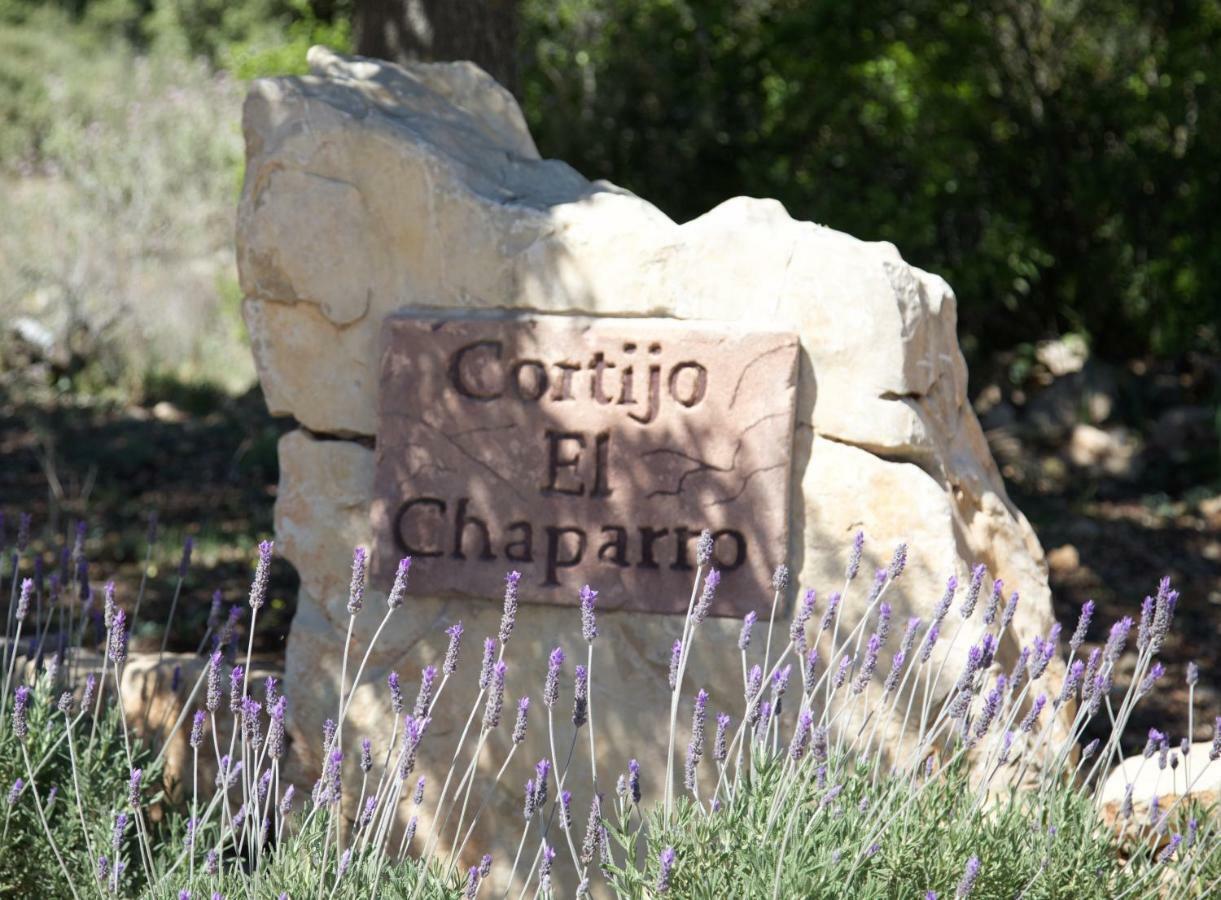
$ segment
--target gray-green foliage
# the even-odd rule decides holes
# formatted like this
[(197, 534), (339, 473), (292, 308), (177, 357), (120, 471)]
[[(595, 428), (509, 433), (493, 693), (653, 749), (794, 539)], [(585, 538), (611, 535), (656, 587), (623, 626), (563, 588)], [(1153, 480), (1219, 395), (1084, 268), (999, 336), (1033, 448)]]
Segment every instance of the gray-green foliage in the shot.
[[(714, 900), (728, 896), (745, 898), (800, 897), (923, 898), (930, 889), (942, 897), (952, 896), (970, 856), (980, 857), (980, 875), (972, 897), (1072, 898), (1111, 898), (1134, 886), (1149, 867), (1148, 859), (1125, 869), (1118, 866), (1116, 841), (1081, 793), (1058, 786), (1044, 797), (1022, 794), (995, 797), (983, 811), (975, 806), (967, 770), (962, 765), (929, 781), (925, 789), (900, 780), (871, 785), (867, 769), (849, 770), (839, 782), (807, 780), (797, 795), (785, 795), (779, 760), (772, 759), (753, 767), (743, 791), (711, 817), (684, 800), (669, 824), (655, 811), (648, 815), (646, 839), (636, 834), (639, 818), (620, 802), (618, 824), (611, 832), (618, 847), (649, 863), (644, 869), (616, 864), (610, 871), (618, 897), (648, 897), (657, 879), (660, 850), (675, 847), (677, 859), (670, 886), (674, 896)], [(897, 823), (875, 842), (878, 825), (893, 817)], [(779, 817), (773, 804), (782, 796)]]

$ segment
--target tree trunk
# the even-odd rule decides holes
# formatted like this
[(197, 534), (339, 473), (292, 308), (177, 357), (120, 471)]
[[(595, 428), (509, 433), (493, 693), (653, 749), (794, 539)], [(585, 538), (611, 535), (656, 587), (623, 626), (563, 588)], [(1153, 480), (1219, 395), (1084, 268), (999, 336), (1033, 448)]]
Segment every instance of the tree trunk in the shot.
[(468, 60), (475, 62), (512, 92), (517, 88), (516, 40), (517, 36), (517, 0), (357, 0), (355, 16), (356, 51), (361, 55), (380, 58), (396, 62)]

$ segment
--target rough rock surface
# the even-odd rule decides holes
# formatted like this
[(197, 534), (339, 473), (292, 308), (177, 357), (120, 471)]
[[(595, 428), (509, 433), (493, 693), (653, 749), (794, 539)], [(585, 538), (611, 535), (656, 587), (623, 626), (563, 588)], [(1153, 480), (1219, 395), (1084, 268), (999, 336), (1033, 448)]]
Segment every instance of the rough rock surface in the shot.
[[(625, 189), (586, 179), (561, 162), (540, 159), (512, 97), (476, 68), (464, 63), (396, 67), (313, 49), (310, 77), (256, 81), (243, 117), (249, 161), (238, 219), (239, 264), (246, 316), (262, 385), (273, 413), (293, 416), (302, 427), (281, 440), (276, 525), (279, 550), (299, 569), (303, 588), (288, 647), (286, 680), (291, 720), (307, 769), (318, 766), (322, 720), (335, 711), (351, 547), (370, 544), (380, 327), (395, 312), (498, 309), (765, 323), (801, 336), (788, 558), (795, 586), (839, 590), (852, 534), (862, 528), (868, 537), (863, 582), (901, 540), (912, 545), (908, 569), (891, 595), (897, 622), (929, 612), (948, 577), (981, 562), (1023, 596), (1013, 631), (1024, 644), (1052, 623), (1044, 555), (1030, 527), (1008, 498), (966, 396), (967, 372), (956, 338), (955, 296), (942, 279), (907, 265), (892, 244), (865, 242), (816, 224), (792, 220), (777, 201), (736, 198), (681, 226)], [(606, 613), (594, 653), (592, 706), (600, 749), (599, 780), (608, 789), (631, 756), (641, 760), (646, 792), (656, 796), (662, 779), (669, 646), (681, 630), (681, 618)], [(441, 662), (445, 627), (461, 618), (466, 628), (465, 664), (439, 704), (421, 766), (439, 784), (475, 691), (470, 672), (482, 637), (497, 632), (498, 604), (416, 597), (394, 616), (373, 653), (344, 738), (370, 733), (384, 741), (391, 725), (383, 677), (399, 669), (409, 698), (422, 665)], [(577, 611), (530, 605), (526, 595), (509, 648), (509, 704), (526, 692), (538, 701), (547, 650), (556, 645), (584, 657)], [(708, 688), (714, 708), (740, 709), (741, 677), (736, 664), (737, 621), (711, 618), (703, 625), (685, 684)], [(496, 791), (495, 805), (517, 822), (521, 788), (534, 761), (550, 754), (544, 732), (535, 727)], [(486, 816), (468, 849), (511, 856), (518, 836), (487, 828)], [(356, 625), (354, 653), (362, 652), (383, 613), (372, 590)], [(490, 777), (506, 749), (508, 734), (497, 733), (479, 764)], [(573, 784), (576, 820), (583, 821), (590, 783)], [(844, 604), (851, 625), (868, 584), (856, 584)], [(999, 648), (998, 666), (1012, 665), (1018, 642), (1011, 638)], [(568, 743), (567, 706), (557, 718), (557, 742)], [(573, 765), (587, 772), (583, 735)]]

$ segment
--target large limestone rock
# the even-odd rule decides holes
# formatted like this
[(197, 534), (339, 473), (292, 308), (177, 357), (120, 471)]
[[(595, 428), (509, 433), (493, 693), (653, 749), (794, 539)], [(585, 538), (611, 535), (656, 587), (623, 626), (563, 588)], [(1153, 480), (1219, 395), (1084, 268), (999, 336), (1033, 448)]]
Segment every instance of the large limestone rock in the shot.
[[(380, 327), (393, 312), (503, 310), (702, 319), (792, 331), (801, 337), (788, 559), (797, 586), (839, 590), (851, 537), (860, 528), (868, 535), (863, 582), (901, 540), (911, 545), (909, 568), (890, 596), (900, 628), (907, 615), (928, 615), (950, 573), (966, 579), (970, 564), (983, 563), (1023, 597), (1012, 635), (1000, 648), (997, 665), (1009, 667), (1018, 649), (1052, 624), (1044, 558), (1033, 532), (1006, 494), (966, 395), (967, 371), (956, 338), (955, 297), (943, 279), (907, 265), (891, 244), (865, 242), (813, 223), (793, 221), (778, 202), (736, 197), (687, 224), (676, 224), (644, 200), (605, 182), (590, 182), (562, 162), (541, 160), (512, 98), (478, 69), (465, 63), (397, 67), (313, 49), (309, 77), (257, 81), (244, 107), (248, 166), (238, 219), (239, 264), (248, 324), (262, 385), (272, 411), (301, 423), (280, 442), (281, 483), (275, 511), (278, 548), (299, 570), (303, 586), (288, 649), (286, 684), (297, 742), (307, 769), (319, 767), (322, 720), (335, 711), (351, 547), (370, 544)], [(657, 796), (663, 771), (669, 646), (681, 631), (681, 617), (606, 613), (594, 653), (592, 698), (601, 788), (608, 789), (631, 756), (642, 761), (646, 793)], [(391, 722), (383, 678), (390, 669), (401, 670), (409, 698), (422, 665), (440, 663), (445, 627), (461, 618), (466, 628), (465, 664), (438, 708), (421, 764), (436, 790), (474, 694), (472, 667), (482, 637), (496, 632), (500, 611), (496, 603), (414, 597), (391, 621), (374, 651), (344, 738), (387, 737)], [(547, 651), (556, 644), (584, 656), (577, 611), (530, 605), (527, 591), (509, 650), (509, 701), (527, 693), (538, 702)], [(702, 626), (686, 684), (707, 687), (715, 710), (741, 708), (735, 619), (710, 619)], [(551, 752), (537, 726), (502, 781), (492, 805), (513, 828), (493, 831), (486, 816), (472, 840), (501, 859), (514, 850), (522, 785), (535, 761)], [(382, 613), (374, 591), (357, 622), (353, 654), (362, 653)], [(489, 779), (505, 754), (508, 734), (498, 733), (480, 760)], [(859, 615), (866, 584), (857, 583), (844, 603), (849, 627)], [(571, 782), (580, 822), (591, 792), (587, 774)], [(588, 773), (584, 735), (574, 755), (574, 772)], [(567, 705), (557, 720), (557, 744), (568, 745)]]

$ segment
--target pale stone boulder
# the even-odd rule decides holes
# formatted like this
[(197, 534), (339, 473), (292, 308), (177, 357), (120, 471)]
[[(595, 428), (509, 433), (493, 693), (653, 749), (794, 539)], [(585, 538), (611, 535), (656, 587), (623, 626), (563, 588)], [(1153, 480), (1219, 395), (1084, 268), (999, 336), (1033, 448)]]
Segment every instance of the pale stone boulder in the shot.
[[(1194, 742), (1186, 755), (1181, 754), (1178, 745), (1170, 752), (1177, 765), (1160, 766), (1158, 754), (1146, 759), (1141, 753), (1127, 758), (1109, 774), (1100, 791), (1100, 806), (1104, 817), (1122, 835), (1130, 838), (1150, 834), (1152, 804), (1156, 797), (1159, 816), (1169, 812), (1174, 822), (1188, 801), (1194, 801), (1207, 810), (1221, 801), (1221, 759), (1210, 760), (1211, 742)], [(1125, 797), (1130, 801), (1130, 810), (1125, 809)], [(1163, 840), (1171, 833), (1167, 828)]]
[[(873, 567), (885, 565), (896, 542), (911, 545), (908, 569), (889, 595), (900, 630), (908, 615), (928, 616), (951, 573), (965, 583), (971, 565), (981, 563), (1023, 595), (1011, 637), (1000, 646), (997, 665), (1008, 669), (1023, 644), (1052, 627), (1044, 554), (1027, 521), (1007, 496), (966, 395), (967, 372), (956, 338), (956, 298), (942, 279), (907, 265), (891, 244), (865, 242), (816, 224), (794, 221), (777, 201), (736, 198), (681, 226), (638, 197), (605, 182), (590, 182), (561, 162), (540, 160), (513, 99), (476, 67), (463, 63), (400, 67), (313, 50), (310, 77), (255, 81), (244, 110), (248, 165), (238, 218), (238, 255), (245, 314), (262, 385), (271, 410), (301, 424), (280, 443), (281, 484), (276, 506), (278, 549), (299, 569), (303, 584), (285, 665), (291, 724), (306, 770), (320, 768), (322, 721), (335, 713), (352, 546), (370, 545), (380, 328), (391, 313), (496, 310), (704, 319), (791, 331), (801, 338), (788, 553), (795, 587), (840, 590), (851, 537), (860, 528), (868, 537), (863, 573), (844, 601), (846, 628), (857, 621)], [(609, 790), (630, 757), (641, 761), (646, 795), (658, 797), (664, 770), (670, 644), (681, 633), (682, 617), (604, 613), (594, 650), (592, 708), (599, 750), (598, 787)], [(461, 619), (467, 631), (463, 665), (436, 711), (420, 766), (436, 791), (474, 695), (473, 673), (483, 636), (496, 634), (501, 609), (495, 602), (414, 597), (390, 619), (371, 657), (343, 736), (351, 746), (365, 732), (385, 742), (391, 722), (384, 677), (393, 668), (402, 673), (409, 706), (422, 665), (441, 663), (447, 626)], [(571, 664), (586, 657), (577, 611), (530, 605), (526, 590), (509, 647), (509, 709), (525, 693), (535, 700), (533, 725), (467, 847), (468, 860), (488, 849), (501, 865), (517, 845), (522, 785), (538, 759), (551, 755), (539, 699), (548, 651), (558, 644), (569, 654), (568, 682), (555, 718), (561, 757), (571, 740)], [(711, 618), (701, 627), (685, 685), (710, 691), (710, 710), (742, 711), (737, 620)], [(359, 660), (382, 616), (385, 585), (373, 586), (357, 619), (351, 655)], [(582, 824), (590, 795), (588, 739), (582, 732), (573, 755), (575, 820)], [(501, 727), (480, 759), (481, 791), (507, 751), (508, 727)], [(785, 643), (792, 603), (781, 607), (776, 641)], [(960, 655), (978, 628), (978, 615), (956, 646)], [(953, 640), (953, 615), (938, 654)], [(765, 620), (771, 597), (759, 597), (758, 609)], [(679, 720), (690, 722), (689, 698)]]

